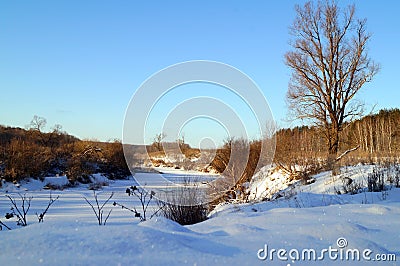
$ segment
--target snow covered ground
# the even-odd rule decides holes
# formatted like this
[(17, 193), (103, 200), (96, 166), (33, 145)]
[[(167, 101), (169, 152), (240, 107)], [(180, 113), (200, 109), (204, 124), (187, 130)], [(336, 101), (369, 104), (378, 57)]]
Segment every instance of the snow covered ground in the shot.
[[(43, 223), (38, 223), (34, 212), (40, 212), (47, 204), (50, 191), (42, 189), (44, 183), (32, 180), (28, 183), (21, 183), (19, 188), (10, 183), (0, 189), (0, 215), (9, 212), (10, 205), (5, 193), (17, 197), (17, 192), (21, 192), (33, 197), (31, 214), (28, 218), (29, 226), (17, 228), (13, 221), (0, 219), (15, 230), (8, 231), (4, 227), (0, 234), (0, 265), (205, 265), (389, 265), (397, 265), (400, 258), (400, 189), (392, 188), (386, 192), (362, 193), (354, 195), (337, 195), (334, 191), (342, 185), (341, 177), (333, 177), (328, 173), (322, 173), (314, 177), (315, 183), (305, 186), (298, 184), (289, 187), (283, 183), (283, 174), (275, 174), (266, 170), (250, 184), (250, 188), (259, 193), (256, 199), (273, 192), (264, 192), (274, 187), (282, 193), (281, 197), (273, 201), (266, 201), (255, 203), (221, 205), (212, 213), (207, 221), (195, 225), (183, 226), (161, 217), (142, 222), (134, 218), (131, 213), (108, 204), (105, 211), (113, 209), (106, 226), (98, 226), (96, 219), (89, 205), (84, 201), (83, 195), (93, 202), (93, 192), (88, 190), (86, 185), (52, 192), (54, 196), (60, 195), (59, 199), (50, 209)], [(99, 193), (100, 201), (104, 200), (111, 192), (115, 193), (113, 200), (131, 206), (139, 203), (125, 193), (126, 187), (133, 185), (135, 180), (112, 181)], [(358, 166), (349, 168), (342, 175), (360, 181), (365, 180), (366, 173), (372, 172), (373, 166)], [(149, 180), (157, 174), (146, 173)], [(390, 261), (376, 261), (379, 257)], [(51, 180), (57, 182), (62, 180)]]

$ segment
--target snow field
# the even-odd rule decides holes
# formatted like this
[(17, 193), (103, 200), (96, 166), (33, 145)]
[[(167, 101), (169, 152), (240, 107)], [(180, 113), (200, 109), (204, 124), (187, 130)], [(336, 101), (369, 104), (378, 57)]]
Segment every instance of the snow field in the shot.
[[(83, 186), (53, 192), (53, 196), (60, 195), (60, 199), (51, 207), (43, 223), (38, 224), (34, 213), (45, 207), (48, 200), (49, 191), (40, 189), (39, 181), (32, 181), (17, 188), (9, 184), (1, 189), (0, 198), (0, 213), (6, 213), (10, 206), (8, 200), (4, 195), (7, 189), (12, 196), (27, 189), (26, 193), (33, 196), (29, 226), (10, 231), (4, 229), (0, 234), (0, 265), (172, 265), (378, 265), (397, 265), (397, 261), (384, 262), (372, 261), (348, 261), (332, 260), (325, 256), (323, 261), (295, 260), (279, 260), (276, 253), (262, 261), (258, 257), (261, 248), (293, 250), (314, 249), (318, 252), (329, 247), (338, 249), (337, 242), (338, 238), (344, 238), (347, 244), (344, 249), (372, 250), (371, 258), (377, 254), (394, 254), (398, 260), (400, 256), (400, 233), (398, 229), (400, 218), (400, 189), (394, 188), (388, 190), (384, 199), (381, 192), (339, 195), (334, 194), (334, 187), (343, 183), (336, 177), (332, 178), (328, 172), (314, 176), (315, 183), (305, 186), (297, 184), (288, 188), (278, 188), (290, 196), (283, 196), (273, 201), (239, 204), (224, 204), (217, 207), (208, 220), (194, 225), (183, 226), (161, 217), (142, 222), (132, 217), (131, 213), (111, 205), (107, 206), (105, 212), (110, 208), (114, 209), (106, 226), (99, 226), (89, 205), (83, 199), (83, 195), (93, 202), (92, 192)], [(113, 191), (115, 195), (114, 201), (132, 206), (139, 206), (135, 198), (126, 196), (125, 189), (133, 184), (134, 180), (112, 181), (99, 192), (100, 203)], [(356, 180), (362, 180), (368, 172), (373, 170), (371, 166), (358, 166), (347, 169), (347, 175)], [(269, 180), (256, 179), (250, 185), (250, 189), (255, 189), (254, 184), (258, 182), (257, 192), (267, 188), (261, 184), (269, 183), (269, 189), (274, 186), (272, 179), (282, 182), (282, 176), (263, 175)], [(10, 220), (0, 219), (10, 225)], [(150, 179), (153, 174), (148, 174)]]

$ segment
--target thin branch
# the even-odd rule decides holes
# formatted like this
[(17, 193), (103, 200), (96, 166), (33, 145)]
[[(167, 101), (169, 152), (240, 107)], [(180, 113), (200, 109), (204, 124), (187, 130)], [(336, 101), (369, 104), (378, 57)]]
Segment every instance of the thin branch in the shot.
[[(113, 196), (114, 194), (114, 192), (112, 192), (107, 200), (100, 206), (98, 199), (98, 195), (93, 190), (94, 197), (96, 204), (96, 209), (95, 206), (85, 197), (83, 197), (88, 204), (89, 204), (93, 211), (97, 219), (99, 225), (106, 225), (106, 223), (111, 213), (111, 210), (108, 214), (105, 220), (103, 222), (103, 209)], [(97, 207), (97, 212), (96, 210)]]
[(351, 149), (349, 149), (344, 152), (339, 156), (336, 158), (336, 161), (338, 161), (347, 154), (358, 149), (359, 147), (360, 149), (360, 145), (358, 145), (358, 146)]
[(105, 225), (112, 211), (112, 210), (111, 208), (105, 220), (104, 221), (104, 225)]
[(2, 230), (2, 226), (6, 227), (9, 231), (10, 230), (12, 229), (9, 227), (1, 221), (0, 222), (0, 232)]
[(59, 196), (58, 196), (54, 199), (53, 200), (52, 195), (50, 191), (49, 201), (48, 204), (46, 208), (43, 212), (38, 215), (36, 212), (36, 214), (38, 218), (39, 223), (42, 222), (43, 222), (45, 214), (46, 214), (52, 204), (59, 199)]
[(141, 215), (136, 209), (134, 206), (132, 210), (131, 208), (125, 206), (125, 205), (115, 202), (112, 204), (115, 206), (119, 206), (123, 209), (125, 209), (135, 214), (135, 215), (133, 216), (138, 217), (142, 220), (140, 221), (144, 221), (143, 217)]

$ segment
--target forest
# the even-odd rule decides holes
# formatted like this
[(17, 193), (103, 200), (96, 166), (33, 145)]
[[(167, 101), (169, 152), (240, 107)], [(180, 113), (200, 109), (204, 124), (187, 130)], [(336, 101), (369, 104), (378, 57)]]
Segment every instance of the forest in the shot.
[[(368, 164), (379, 164), (398, 163), (400, 151), (400, 109), (390, 109), (388, 110), (380, 110), (378, 113), (365, 116), (350, 123), (346, 123), (340, 133), (339, 154), (337, 161), (339, 165), (354, 165), (359, 163)], [(296, 166), (300, 165), (317, 170), (325, 164), (325, 159), (328, 152), (327, 149), (326, 141), (319, 127), (315, 126), (303, 126), (290, 129), (281, 129), (276, 132), (276, 148), (274, 161), (289, 171), (293, 170)]]

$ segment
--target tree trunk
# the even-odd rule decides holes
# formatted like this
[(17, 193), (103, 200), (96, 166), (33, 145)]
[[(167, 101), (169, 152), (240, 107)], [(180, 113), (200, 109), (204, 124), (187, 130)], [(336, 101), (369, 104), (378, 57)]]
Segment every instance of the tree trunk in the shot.
[(338, 164), (336, 159), (337, 157), (339, 141), (339, 136), (337, 132), (336, 132), (332, 134), (331, 137), (328, 142), (329, 145), (327, 163), (327, 168), (328, 170), (332, 170), (332, 175), (336, 175), (340, 174), (340, 168)]

